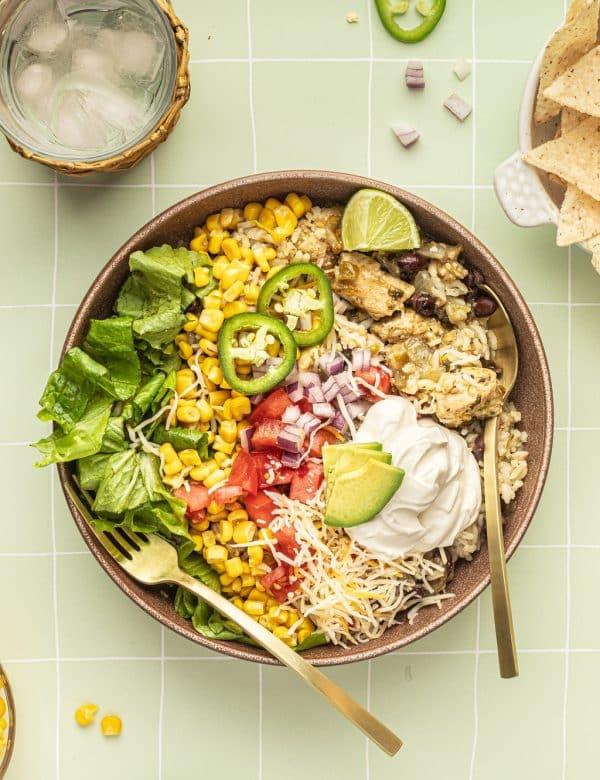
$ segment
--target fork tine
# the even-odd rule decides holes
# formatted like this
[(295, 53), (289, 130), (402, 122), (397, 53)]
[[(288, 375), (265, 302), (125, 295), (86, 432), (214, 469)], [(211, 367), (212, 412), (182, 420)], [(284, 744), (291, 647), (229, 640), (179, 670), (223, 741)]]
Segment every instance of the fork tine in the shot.
[(142, 548), (136, 539), (136, 535), (128, 529), (124, 529), (123, 527), (116, 527), (112, 533), (115, 538), (116, 543), (124, 548), (127, 553), (132, 554), (138, 552)]

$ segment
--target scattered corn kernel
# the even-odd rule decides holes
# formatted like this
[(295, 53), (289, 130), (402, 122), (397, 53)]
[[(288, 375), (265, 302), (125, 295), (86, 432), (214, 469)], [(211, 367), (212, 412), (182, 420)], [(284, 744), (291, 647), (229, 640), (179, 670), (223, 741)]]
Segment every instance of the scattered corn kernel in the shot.
[(201, 417), (200, 410), (196, 407), (183, 407), (179, 406), (176, 413), (177, 418), (181, 423), (191, 424), (199, 422)]
[(256, 530), (256, 524), (253, 522), (248, 520), (238, 521), (234, 528), (233, 537), (235, 543), (244, 543), (252, 541), (254, 538)]
[(216, 543), (216, 538), (215, 533), (211, 530), (207, 530), (202, 533), (202, 538), (205, 548), (213, 547)]
[(219, 390), (217, 391), (213, 391), (208, 393), (208, 400), (209, 404), (213, 407), (222, 407), (226, 401), (230, 396), (229, 391), (225, 390)]
[(178, 346), (178, 350), (181, 357), (185, 360), (189, 359), (193, 354), (193, 349), (189, 342), (185, 341), (181, 341)]
[(211, 516), (220, 515), (223, 513), (224, 507), (220, 505), (213, 499), (209, 505), (207, 509), (208, 512)]
[(251, 591), (248, 597), (250, 601), (251, 600), (259, 601), (265, 603), (267, 602), (268, 597), (264, 591), (263, 592), (259, 591), (255, 586)]
[(246, 613), (250, 615), (257, 616), (263, 615), (265, 610), (265, 604), (261, 601), (251, 600), (247, 600), (244, 604), (243, 608)]
[(298, 644), (302, 644), (306, 639), (311, 636), (312, 632), (311, 630), (303, 629), (297, 631), (297, 638)]
[(284, 202), (294, 213), (298, 219), (302, 217), (305, 212), (305, 208), (303, 203), (300, 197), (295, 193), (291, 191), (286, 197)]
[(228, 559), (225, 565), (227, 574), (234, 579), (241, 577), (243, 571), (242, 562), (239, 557), (234, 557)]
[(234, 420), (240, 421), (251, 412), (251, 406), (250, 399), (244, 395), (231, 399), (230, 404), (231, 413)]
[(225, 563), (228, 557), (228, 552), (226, 548), (221, 545), (216, 544), (211, 546), (206, 550), (205, 555), (206, 561), (211, 565), (215, 563), (220, 562)]
[(195, 375), (193, 371), (189, 369), (180, 369), (176, 374), (176, 391), (181, 396), (195, 383)]
[(243, 218), (243, 214), (241, 209), (223, 208), (220, 214), (220, 222), (222, 227), (226, 229), (231, 228), (235, 228)]
[(259, 286), (253, 283), (245, 284), (244, 293), (244, 298), (247, 304), (254, 304), (257, 302), (260, 291)]
[(221, 467), (222, 465), (228, 458), (227, 454), (220, 452), (216, 452), (213, 457), (214, 457), (215, 462)]
[(183, 327), (184, 332), (194, 332), (198, 324), (198, 318), (193, 314), (190, 313), (186, 315), (187, 321)]
[(238, 509), (231, 511), (228, 515), (228, 519), (233, 523), (237, 523), (243, 521), (248, 521), (248, 516), (247, 512), (243, 509)]
[(303, 194), (300, 198), (300, 199), (305, 209), (305, 213), (306, 213), (312, 209), (312, 202), (308, 196)]
[(101, 728), (103, 736), (120, 736), (122, 729), (122, 722), (120, 717), (116, 715), (105, 715), (101, 721)]
[(173, 476), (181, 472), (183, 468), (183, 464), (179, 458), (177, 458), (169, 463), (165, 463), (163, 471), (168, 476)]
[[(275, 228), (276, 224), (275, 216), (273, 212), (270, 208), (262, 208), (258, 216), (258, 221), (260, 225), (268, 230)], [(210, 247), (210, 241), (209, 244)]]
[(205, 487), (210, 488), (222, 481), (226, 478), (224, 472), (220, 469), (216, 468), (218, 469), (204, 479), (203, 483)]
[(208, 216), (205, 223), (206, 228), (208, 231), (219, 230), (223, 227), (220, 220), (220, 213), (215, 213)]
[(286, 626), (278, 626), (273, 629), (273, 634), (284, 642), (291, 647), (296, 645), (295, 638), (289, 635)]
[(170, 443), (164, 443), (159, 449), (166, 463), (169, 463), (176, 460), (178, 457), (177, 453), (173, 447)]
[(235, 239), (231, 238), (227, 238), (222, 241), (221, 250), (229, 260), (239, 260), (241, 256), (240, 248), (238, 243)]
[[(98, 706), (92, 703), (85, 703), (76, 710), (74, 716), (76, 721), (79, 725), (84, 727), (89, 725), (93, 722), (98, 711)], [(0, 698), (0, 701), (4, 702)]]
[(190, 249), (197, 252), (206, 252), (208, 248), (208, 236), (202, 232), (201, 234), (195, 237), (190, 243)]
[(215, 343), (205, 338), (201, 338), (199, 342), (199, 346), (201, 350), (205, 353), (209, 355), (217, 355), (217, 347)]
[(208, 268), (204, 266), (194, 268), (194, 282), (195, 286), (199, 288), (204, 287), (209, 284), (210, 280), (210, 272)]
[(263, 560), (264, 554), (262, 546), (257, 545), (252, 547), (248, 548), (249, 563), (251, 567), (255, 567), (260, 565)]
[(235, 447), (235, 442), (226, 442), (220, 435), (216, 435), (213, 445), (212, 445), (214, 450), (220, 452), (230, 455), (232, 454)]
[(194, 468), (190, 471), (190, 475), (193, 480), (198, 482), (202, 482), (218, 469), (218, 466), (216, 462), (211, 460), (206, 462), (202, 465)]
[(199, 320), (199, 324), (203, 329), (217, 333), (224, 322), (224, 316), (222, 311), (215, 309), (204, 309), (201, 314)]
[(179, 458), (184, 465), (189, 466), (200, 466), (202, 462), (199, 453), (194, 449), (189, 449), (181, 450), (179, 453)]
[(219, 576), (219, 581), (223, 587), (228, 587), (232, 583), (235, 578), (230, 576), (227, 572), (227, 561), (225, 564), (225, 572)]
[(246, 204), (243, 211), (243, 215), (245, 220), (257, 220), (260, 213), (262, 209), (262, 204), (255, 202), (251, 202)]
[(233, 535), (233, 524), (228, 520), (221, 520), (219, 524), (219, 537), (222, 544), (228, 543), (232, 539)]
[(221, 424), (219, 430), (219, 434), (224, 441), (228, 443), (234, 443), (237, 438), (237, 426), (235, 421), (224, 420)]
[(219, 309), (222, 304), (222, 294), (220, 290), (216, 289), (203, 298), (203, 303), (204, 309)]
[(216, 384), (220, 384), (223, 380), (223, 372), (219, 366), (213, 366), (210, 370), (207, 375), (208, 379)]

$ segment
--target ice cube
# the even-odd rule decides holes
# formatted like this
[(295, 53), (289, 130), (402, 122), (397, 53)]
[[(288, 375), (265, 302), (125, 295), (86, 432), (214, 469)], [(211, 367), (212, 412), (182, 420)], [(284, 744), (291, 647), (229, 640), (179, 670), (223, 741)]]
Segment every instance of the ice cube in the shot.
[(39, 98), (40, 95), (47, 94), (53, 82), (53, 72), (49, 65), (41, 63), (34, 63), (27, 66), (19, 75), (16, 81), (15, 86), (19, 98), (23, 101), (33, 101)]
[(138, 82), (151, 82), (155, 80), (163, 63), (165, 48), (163, 42), (147, 32), (133, 30), (119, 34), (120, 41), (117, 50), (117, 59), (116, 66), (120, 73)]
[(144, 123), (144, 112), (145, 106), (143, 100), (125, 92), (118, 83), (107, 80), (99, 80), (86, 91), (86, 105), (90, 113), (99, 115), (109, 125), (129, 135), (133, 135)]
[(51, 21), (47, 17), (43, 17), (34, 25), (32, 30), (26, 43), (27, 47), (34, 53), (48, 57), (56, 55), (60, 53), (68, 42), (69, 35), (69, 31), (67, 22)]
[(99, 48), (83, 47), (74, 47), (72, 54), (72, 62), (71, 69), (73, 73), (84, 73), (94, 77), (110, 77), (113, 72), (113, 65), (112, 60), (109, 54), (100, 50)]
[(102, 117), (90, 110), (86, 94), (74, 89), (65, 91), (60, 95), (55, 103), (50, 127), (58, 142), (71, 149), (86, 151), (106, 148), (110, 138), (109, 130)]

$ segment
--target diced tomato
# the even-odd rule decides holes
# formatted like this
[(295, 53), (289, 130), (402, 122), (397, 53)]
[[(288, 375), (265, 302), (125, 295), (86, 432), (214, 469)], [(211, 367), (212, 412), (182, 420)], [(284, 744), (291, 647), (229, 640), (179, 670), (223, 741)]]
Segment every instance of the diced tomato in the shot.
[(189, 491), (182, 487), (174, 491), (174, 495), (183, 501), (187, 503), (187, 513), (188, 517), (192, 514), (204, 509), (210, 504), (211, 498), (207, 488), (199, 484), (191, 484)]
[(289, 407), (293, 405), (286, 392), (282, 387), (274, 391), (257, 406), (252, 413), (249, 418), (250, 423), (255, 424), (260, 422), (266, 419), (281, 420), (284, 411)]
[(277, 541), (277, 548), (281, 550), (282, 554), (293, 560), (297, 553), (299, 548), (293, 528), (289, 527), (283, 527), (274, 533)]
[(259, 490), (255, 495), (247, 495), (244, 502), (249, 518), (262, 527), (268, 525), (272, 521), (274, 511), (277, 507), (273, 500), (262, 491)]
[(192, 525), (202, 523), (205, 519), (205, 514), (206, 516), (205, 510), (198, 510), (193, 512), (186, 511), (186, 516)]
[(322, 464), (309, 461), (300, 467), (293, 477), (290, 486), (289, 498), (297, 500), (306, 503), (315, 496), (324, 478), (324, 474)]
[[(391, 382), (390, 375), (379, 366), (371, 366), (368, 368), (354, 371), (354, 376), (359, 378), (376, 388), (382, 393), (389, 394), (391, 389)], [(359, 384), (359, 387), (371, 401), (376, 402), (382, 399), (380, 396), (374, 393), (369, 392), (367, 388)]]
[(244, 450), (240, 450), (234, 460), (228, 480), (228, 484), (238, 486), (248, 493), (256, 494), (258, 487), (258, 470), (256, 462), (252, 455)]
[(322, 457), (322, 445), (336, 443), (338, 439), (333, 432), (326, 429), (320, 429), (315, 433), (309, 455), (316, 457)]
[(226, 484), (214, 491), (211, 497), (219, 506), (223, 506), (234, 501), (244, 495), (244, 489), (238, 485)]
[(283, 422), (279, 419), (263, 419), (257, 426), (251, 440), (252, 450), (263, 451), (277, 447), (277, 438), (285, 426)]
[(278, 451), (265, 451), (267, 452), (250, 453), (256, 463), (258, 475), (258, 487), (261, 488), (289, 484), (295, 472), (292, 468), (282, 466), (280, 455)]
[(301, 409), (301, 413), (312, 413), (312, 403), (306, 397), (302, 397), (296, 405)]
[(287, 598), (287, 594), (291, 591), (295, 591), (299, 585), (296, 584), (292, 585), (289, 580), (291, 571), (291, 567), (286, 564), (280, 564), (262, 577), (260, 581), (262, 586), (267, 590), (282, 604)]

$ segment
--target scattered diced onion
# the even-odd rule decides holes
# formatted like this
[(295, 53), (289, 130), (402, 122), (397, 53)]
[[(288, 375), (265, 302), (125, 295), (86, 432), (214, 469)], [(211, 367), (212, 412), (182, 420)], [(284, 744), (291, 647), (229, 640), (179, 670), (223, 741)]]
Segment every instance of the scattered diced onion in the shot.
[(304, 392), (302, 387), (298, 381), (289, 385), (286, 389), (288, 397), (291, 402), (295, 404), (299, 402), (304, 396)]
[(343, 433), (347, 429), (347, 424), (343, 416), (340, 412), (337, 412), (330, 424), (339, 431)]
[(277, 446), (286, 452), (299, 453), (305, 437), (305, 431), (300, 427), (287, 425), (277, 437)]
[(460, 58), (454, 65), (453, 70), (458, 79), (461, 81), (465, 80), (467, 76), (471, 73), (471, 65), (464, 58)]
[(457, 118), (462, 122), (472, 113), (472, 106), (465, 101), (465, 100), (455, 93), (453, 93), (445, 100), (443, 105)]
[(392, 125), (392, 130), (402, 145), (406, 148), (412, 145), (418, 141), (420, 137), (420, 133), (412, 126), (406, 123), (401, 122)]
[(317, 373), (309, 372), (302, 372), (299, 376), (299, 383), (304, 387), (309, 387), (313, 385), (320, 385), (320, 378)]
[(340, 388), (334, 376), (328, 378), (324, 384), (322, 385), (322, 389), (325, 401), (330, 402), (336, 397), (339, 392)]
[(289, 424), (296, 423), (301, 413), (299, 406), (292, 406), (285, 409), (282, 416), (282, 423)]
[(310, 433), (318, 428), (321, 424), (321, 420), (314, 415), (308, 412), (301, 415), (296, 422), (297, 426), (302, 428), (306, 433)]
[(337, 375), (343, 371), (345, 363), (343, 357), (337, 352), (333, 355), (328, 355), (322, 356), (319, 361), (320, 366), (326, 375), (329, 376)]
[(405, 79), (407, 87), (412, 88), (423, 89), (425, 85), (423, 62), (412, 61), (407, 64), (405, 75)]
[(350, 416), (354, 419), (365, 414), (368, 409), (371, 405), (368, 401), (354, 401), (347, 404), (347, 410)]
[(314, 403), (312, 407), (314, 415), (320, 418), (324, 419), (335, 416), (335, 410), (333, 406), (329, 403)]
[(290, 468), (297, 469), (301, 462), (302, 458), (302, 454), (299, 452), (293, 452), (283, 451), (281, 458), (281, 462), (283, 466)]
[(314, 404), (319, 403), (324, 403), (325, 399), (324, 393), (321, 385), (314, 385), (308, 388), (308, 398), (310, 402)]
[(353, 350), (352, 355), (352, 367), (353, 371), (356, 371), (366, 369), (370, 367), (371, 353), (369, 349), (358, 348)]

